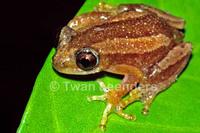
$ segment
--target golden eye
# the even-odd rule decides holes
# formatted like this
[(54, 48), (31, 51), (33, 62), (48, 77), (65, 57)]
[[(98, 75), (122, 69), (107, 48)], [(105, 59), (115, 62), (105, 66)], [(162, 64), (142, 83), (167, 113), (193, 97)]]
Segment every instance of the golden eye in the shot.
[(86, 47), (84, 48), (82, 48), (76, 52), (76, 63), (78, 66), (80, 68), (86, 71), (89, 70), (91, 70), (96, 67), (99, 63), (99, 58), (98, 53), (94, 50), (90, 48)]

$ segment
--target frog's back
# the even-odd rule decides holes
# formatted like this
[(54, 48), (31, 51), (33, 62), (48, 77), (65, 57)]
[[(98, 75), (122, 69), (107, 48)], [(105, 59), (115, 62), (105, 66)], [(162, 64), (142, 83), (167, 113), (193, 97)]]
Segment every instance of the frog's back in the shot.
[[(176, 34), (180, 34), (177, 30), (169, 25), (165, 20), (160, 17), (155, 13), (147, 10), (143, 10), (142, 12), (135, 11), (131, 9), (129, 11), (125, 11), (120, 13), (116, 15), (112, 15), (107, 19), (103, 21), (96, 21), (83, 27), (76, 29), (75, 34), (70, 41), (68, 45), (64, 46), (68, 49), (74, 48), (77, 49), (84, 47), (91, 47), (97, 50), (102, 58), (106, 58), (108, 57), (116, 59), (112, 61), (114, 61), (118, 63), (125, 64), (131, 63), (138, 67), (142, 64), (148, 66), (155, 63), (163, 58), (174, 45), (176, 45)], [(93, 14), (100, 14), (97, 12)], [(140, 5), (136, 5), (137, 8)], [(90, 13), (86, 15), (91, 15)], [(67, 51), (66, 49), (62, 51)]]
[(96, 44), (97, 43), (103, 42), (106, 40), (111, 40), (115, 41), (117, 39), (124, 39), (128, 40), (132, 39), (137, 39), (147, 37), (153, 37), (158, 35), (161, 34), (171, 39), (174, 35), (174, 30), (165, 22), (155, 14), (151, 13), (143, 16), (141, 16), (134, 18), (120, 19), (122, 20), (113, 19), (113, 21), (107, 21), (101, 22), (101, 23), (86, 27), (80, 29), (76, 32), (77, 34), (72, 41), (73, 45), (73, 47), (77, 47), (77, 43), (79, 47), (83, 47), (84, 45), (91, 46)]
[[(175, 44), (174, 40), (172, 43), (171, 41), (174, 36), (174, 29), (167, 24), (164, 20), (160, 18), (154, 13), (147, 13), (149, 14), (134, 17), (120, 18), (120, 21), (116, 16), (107, 21), (101, 22), (98, 24), (87, 26), (77, 30), (76, 35), (71, 42), (71, 47), (91, 47), (97, 49), (102, 56), (114, 56), (114, 58), (119, 57), (118, 61), (124, 61), (136, 64), (133, 60), (135, 60), (138, 62), (149, 62), (149, 59), (151, 59), (151, 64), (160, 59), (161, 59), (164, 54), (167, 54), (168, 49), (169, 49)], [(159, 52), (162, 51), (163, 55), (155, 56)], [(129, 61), (130, 58), (133, 61)], [(116, 54), (119, 55), (120, 56), (116, 56)], [(129, 13), (127, 12), (125, 15)]]

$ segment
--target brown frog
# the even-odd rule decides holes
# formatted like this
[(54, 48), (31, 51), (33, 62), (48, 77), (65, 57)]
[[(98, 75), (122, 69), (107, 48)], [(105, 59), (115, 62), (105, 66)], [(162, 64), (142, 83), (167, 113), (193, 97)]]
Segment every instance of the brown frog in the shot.
[[(100, 2), (98, 7), (96, 7), (94, 12), (85, 13), (77, 16), (68, 23), (68, 25), (63, 28), (60, 35), (59, 44), (53, 59), (53, 65), (56, 70), (62, 73), (80, 75), (84, 75), (91, 74), (103, 71), (124, 75), (124, 77), (119, 86), (115, 89), (109, 91), (100, 96), (91, 96), (87, 99), (90, 101), (95, 100), (107, 100), (107, 105), (104, 111), (102, 119), (100, 123), (100, 129), (104, 131), (106, 127), (107, 117), (113, 109), (116, 109), (118, 115), (129, 120), (134, 120), (136, 119), (135, 115), (123, 113), (123, 110), (126, 106), (137, 100), (141, 100), (144, 106), (142, 113), (144, 114), (148, 114), (150, 105), (157, 94), (169, 87), (172, 83), (176, 81), (177, 77), (184, 68), (189, 60), (193, 45), (189, 42), (183, 42), (184, 34), (180, 29), (184, 28), (185, 23), (184, 19), (176, 17), (153, 7), (140, 4), (124, 4), (117, 6), (107, 4)], [(131, 96), (123, 102), (122, 99), (127, 94)]]

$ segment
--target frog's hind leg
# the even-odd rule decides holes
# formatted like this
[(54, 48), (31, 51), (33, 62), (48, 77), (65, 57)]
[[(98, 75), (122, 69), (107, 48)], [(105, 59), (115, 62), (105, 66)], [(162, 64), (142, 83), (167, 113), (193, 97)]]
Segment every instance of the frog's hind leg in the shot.
[(144, 106), (142, 113), (146, 115), (147, 114), (149, 113), (149, 109), (152, 102), (157, 94), (162, 91), (169, 87), (172, 83), (176, 81), (177, 77), (182, 71), (185, 67), (189, 59), (192, 48), (192, 44), (188, 42), (184, 42), (180, 44), (179, 44), (172, 49), (166, 56), (163, 60), (159, 62), (157, 66), (152, 70), (152, 74), (150, 74), (149, 79), (146, 81), (141, 81), (140, 86), (129, 92), (130, 98), (120, 103), (121, 107), (124, 108), (128, 105), (134, 102), (134, 101), (141, 100)]
[(151, 6), (141, 5), (143, 9), (145, 9), (150, 10), (150, 11), (155, 13), (160, 17), (164, 19), (169, 25), (177, 29), (183, 29), (185, 25), (185, 20), (181, 18), (174, 16), (167, 12), (165, 12), (161, 10), (155, 8)]
[(188, 61), (192, 50), (193, 48), (192, 44), (188, 42), (184, 42), (176, 45), (166, 56), (163, 60), (159, 62), (157, 67), (155, 67), (147, 82), (148, 82), (148, 86), (149, 86), (146, 92), (147, 92), (147, 95), (145, 96), (144, 97), (142, 101), (143, 101), (144, 108), (142, 112), (144, 113), (142, 114), (148, 114), (150, 105), (153, 100), (158, 93), (164, 90), (170, 86), (170, 85), (176, 81), (178, 75), (180, 74), (187, 64)]

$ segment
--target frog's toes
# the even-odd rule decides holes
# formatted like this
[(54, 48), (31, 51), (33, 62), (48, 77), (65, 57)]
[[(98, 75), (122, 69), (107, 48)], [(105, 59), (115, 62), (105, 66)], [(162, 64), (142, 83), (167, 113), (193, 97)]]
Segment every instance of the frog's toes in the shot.
[(103, 101), (107, 99), (107, 93), (105, 93), (105, 94), (97, 96), (88, 96), (87, 99), (89, 102), (96, 100), (100, 100)]
[(124, 118), (129, 120), (134, 121), (136, 120), (136, 116), (133, 114), (129, 114), (123, 113), (123, 109), (120, 105), (120, 103), (117, 104), (117, 106), (112, 105), (114, 104), (108, 103), (107, 104), (107, 105), (103, 113), (102, 119), (100, 123), (99, 128), (101, 131), (105, 131), (106, 127), (106, 123), (108, 118), (108, 116), (115, 108), (116, 110), (118, 115)]
[(142, 114), (146, 115), (149, 114), (149, 107), (147, 108), (144, 107), (142, 111)]
[(107, 104), (107, 105), (103, 113), (102, 119), (99, 126), (99, 129), (103, 131), (106, 129), (106, 124), (108, 115), (112, 112), (114, 108), (111, 104)]
[(97, 79), (96, 81), (98, 82), (100, 86), (103, 90), (105, 93), (103, 95), (93, 96), (88, 96), (87, 99), (89, 102), (96, 100), (98, 100), (102, 101), (107, 100), (108, 94), (108, 92), (111, 90), (109, 88), (105, 86), (105, 84), (100, 80), (102, 79)]
[(110, 90), (110, 88), (106, 87), (106, 85), (101, 81), (102, 80), (98, 78), (96, 81), (97, 81), (100, 86), (103, 90), (105, 92), (109, 92)]
[(116, 113), (123, 118), (133, 121), (136, 120), (136, 116), (133, 114), (128, 114), (123, 112), (124, 104), (121, 100), (121, 98), (115, 97), (117, 95), (115, 95), (117, 91), (113, 90), (110, 91), (102, 95), (98, 96), (88, 96), (88, 101), (99, 100), (107, 100), (107, 104), (105, 109), (104, 110), (101, 122), (100, 121), (99, 129), (103, 131), (105, 130), (106, 126), (107, 119), (109, 114), (114, 110), (116, 110)]
[(123, 113), (123, 109), (120, 105), (116, 107), (118, 115), (124, 118), (129, 120), (134, 121), (136, 120), (136, 116), (133, 114), (131, 114)]
[(158, 92), (152, 91), (148, 92), (146, 92), (146, 94), (143, 98), (142, 100), (144, 107), (142, 111), (143, 114), (145, 115), (149, 114), (149, 109), (151, 104)]
[(106, 12), (111, 12), (115, 10), (116, 10), (117, 7), (106, 3), (104, 2), (99, 2), (99, 7), (95, 6), (94, 5), (94, 10), (96, 11), (103, 12), (101, 11)]

